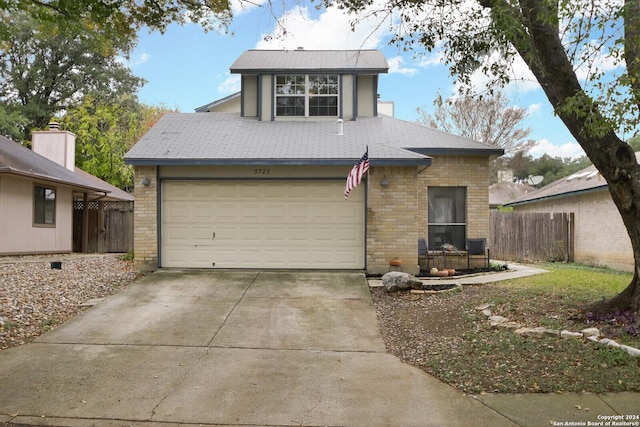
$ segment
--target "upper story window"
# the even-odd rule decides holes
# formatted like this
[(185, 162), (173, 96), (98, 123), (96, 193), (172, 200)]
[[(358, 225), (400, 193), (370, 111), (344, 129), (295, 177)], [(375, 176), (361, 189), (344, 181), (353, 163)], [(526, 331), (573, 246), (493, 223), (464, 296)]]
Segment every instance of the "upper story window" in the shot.
[(338, 117), (338, 112), (339, 80), (338, 75), (313, 74), (315, 75), (276, 75), (276, 116), (305, 117)]
[(35, 186), (34, 189), (34, 224), (51, 226), (55, 225), (56, 195), (56, 189), (54, 188)]

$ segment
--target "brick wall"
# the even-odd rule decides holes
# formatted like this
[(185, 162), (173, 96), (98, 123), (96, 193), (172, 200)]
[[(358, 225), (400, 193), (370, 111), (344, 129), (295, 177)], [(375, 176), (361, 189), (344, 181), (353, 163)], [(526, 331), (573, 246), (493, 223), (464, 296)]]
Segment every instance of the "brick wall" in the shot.
[(589, 265), (606, 266), (617, 270), (634, 271), (634, 259), (630, 239), (620, 216), (607, 189), (584, 194), (558, 198), (552, 200), (515, 206), (514, 210), (520, 212), (573, 212), (575, 221), (574, 238), (575, 262)]
[(485, 237), (489, 239), (490, 220), (489, 201), (489, 163), (486, 157), (437, 156), (433, 158), (431, 166), (418, 175), (419, 200), (421, 201), (424, 210), (424, 214), (420, 216), (419, 232), (421, 237), (427, 237), (427, 213), (428, 187), (432, 186), (453, 187), (459, 186), (467, 188), (467, 226), (466, 233), (468, 238), (480, 238)]
[[(144, 271), (149, 271), (157, 269), (158, 265), (158, 245), (157, 238), (158, 234), (157, 221), (158, 214), (157, 201), (157, 168), (154, 166), (135, 166), (134, 189), (135, 200), (134, 221), (134, 242), (135, 264), (138, 269)], [(146, 187), (142, 182), (146, 178), (151, 182)]]
[[(372, 167), (369, 172), (367, 211), (367, 271), (371, 274), (381, 274), (389, 271), (389, 260), (395, 257), (402, 259), (403, 271), (415, 274), (419, 272), (417, 248), (419, 237), (427, 238), (427, 212), (428, 186), (459, 186), (467, 188), (467, 238), (489, 238), (490, 219), (489, 202), (489, 166), (487, 157), (438, 156), (433, 158), (432, 166), (426, 168)], [(379, 184), (385, 176), (390, 184), (384, 188)]]
[[(389, 261), (396, 257), (401, 259), (403, 264), (403, 271), (413, 274), (418, 274), (417, 238), (418, 234), (418, 207), (416, 174), (418, 170), (414, 167), (373, 167), (369, 170), (367, 204), (367, 271), (372, 274), (379, 274), (386, 273), (389, 268)], [(389, 186), (383, 187), (380, 183), (386, 177)]]

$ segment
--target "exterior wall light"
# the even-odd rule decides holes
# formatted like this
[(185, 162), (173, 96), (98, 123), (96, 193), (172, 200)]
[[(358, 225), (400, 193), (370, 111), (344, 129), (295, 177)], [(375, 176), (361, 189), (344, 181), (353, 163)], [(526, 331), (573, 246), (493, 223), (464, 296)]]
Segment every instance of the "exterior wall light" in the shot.
[(380, 184), (383, 187), (387, 187), (389, 184), (389, 182), (386, 176), (386, 174), (381, 181)]
[(150, 181), (148, 177), (146, 177), (142, 179), (141, 183), (145, 186), (149, 186), (150, 185)]

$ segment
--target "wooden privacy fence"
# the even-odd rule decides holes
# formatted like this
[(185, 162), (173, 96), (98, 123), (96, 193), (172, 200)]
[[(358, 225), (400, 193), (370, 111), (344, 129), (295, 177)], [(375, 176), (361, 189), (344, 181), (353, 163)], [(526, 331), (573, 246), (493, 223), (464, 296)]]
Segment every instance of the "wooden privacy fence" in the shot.
[[(109, 253), (125, 253), (133, 251), (133, 202), (117, 201), (90, 201), (89, 205), (88, 218), (88, 252)], [(75, 201), (73, 207), (73, 252), (82, 252), (83, 201)]]
[(565, 261), (570, 262), (574, 260), (574, 213), (544, 213), (522, 212), (498, 212), (492, 211), (490, 224), (491, 258), (508, 261)]

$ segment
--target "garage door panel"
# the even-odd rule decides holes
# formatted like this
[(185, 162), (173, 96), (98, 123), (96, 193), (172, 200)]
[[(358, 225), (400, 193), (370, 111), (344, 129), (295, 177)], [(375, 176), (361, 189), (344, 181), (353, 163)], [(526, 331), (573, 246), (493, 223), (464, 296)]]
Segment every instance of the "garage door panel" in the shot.
[(364, 268), (364, 191), (360, 186), (352, 191), (348, 203), (343, 198), (343, 182), (330, 181), (163, 181), (162, 196), (161, 265), (168, 267), (222, 268), (340, 268), (357, 269)]

